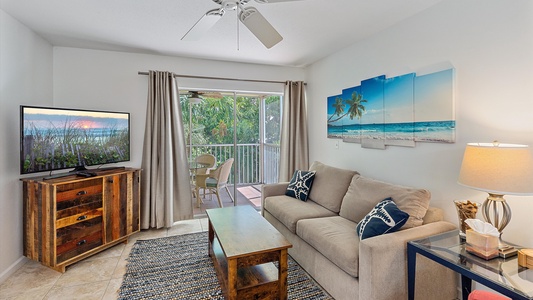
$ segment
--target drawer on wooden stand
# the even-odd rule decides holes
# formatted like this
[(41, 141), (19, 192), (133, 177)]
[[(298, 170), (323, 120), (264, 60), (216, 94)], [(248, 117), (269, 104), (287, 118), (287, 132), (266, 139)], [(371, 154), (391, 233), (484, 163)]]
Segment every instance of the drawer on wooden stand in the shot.
[(88, 220), (79, 222), (62, 228), (58, 228), (56, 232), (56, 262), (61, 263), (69, 259), (94, 248), (103, 244), (103, 229), (102, 216), (101, 216)]
[(60, 228), (98, 217), (102, 217), (103, 213), (103, 189), (102, 180), (98, 180), (91, 182), (85, 182), (62, 185), (57, 187), (56, 206), (56, 228)]
[(103, 187), (102, 178), (95, 178), (95, 179), (76, 181), (57, 185), (56, 192), (56, 201), (59, 203), (65, 201), (73, 201), (77, 199), (98, 197), (101, 201)]

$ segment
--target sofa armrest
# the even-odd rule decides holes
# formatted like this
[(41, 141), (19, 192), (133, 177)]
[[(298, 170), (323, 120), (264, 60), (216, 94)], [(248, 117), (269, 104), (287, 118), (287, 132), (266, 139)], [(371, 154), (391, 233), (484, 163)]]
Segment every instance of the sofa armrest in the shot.
[(262, 185), (261, 192), (261, 213), (263, 216), (263, 209), (265, 205), (265, 200), (267, 197), (284, 195), (286, 191), (289, 184), (289, 182), (279, 182), (281, 183), (267, 184)]
[[(444, 221), (439, 221), (412, 228), (370, 238), (361, 241), (359, 248), (359, 299), (407, 299), (407, 242), (413, 240), (419, 239), (456, 229), (456, 226), (451, 223)], [(442, 283), (449, 279), (438, 277), (447, 275), (440, 272), (435, 272), (429, 280), (428, 285), (432, 282), (437, 283)], [(455, 292), (455, 286), (450, 286), (451, 292)], [(424, 284), (417, 281), (417, 287)], [(444, 289), (442, 285), (440, 289)]]
[(444, 214), (442, 209), (440, 208), (433, 207), (429, 207), (423, 219), (423, 224), (426, 224), (430, 223), (444, 220)]
[(264, 184), (261, 188), (261, 195), (264, 199), (265, 198), (272, 196), (278, 196), (285, 195), (285, 191), (286, 191), (289, 184), (288, 182), (279, 182), (281, 183), (276, 183)]
[(262, 197), (265, 198), (272, 196), (275, 196), (284, 195), (288, 186), (289, 182), (282, 182), (280, 183), (268, 184), (264, 184), (262, 187)]

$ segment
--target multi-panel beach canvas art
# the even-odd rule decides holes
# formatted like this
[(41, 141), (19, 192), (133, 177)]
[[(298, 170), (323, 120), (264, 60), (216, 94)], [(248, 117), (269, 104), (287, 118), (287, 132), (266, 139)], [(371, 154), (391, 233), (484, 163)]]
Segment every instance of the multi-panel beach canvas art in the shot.
[(344, 89), (341, 94), (328, 97), (327, 101), (328, 127), (328, 138), (339, 138), (346, 142), (360, 143), (363, 147), (384, 149), (388, 145), (415, 147), (415, 142), (436, 142), (453, 143), (455, 139), (455, 125), (453, 93), (454, 68), (417, 77), (414, 73), (388, 78), (381, 76), (363, 80), (359, 86)]

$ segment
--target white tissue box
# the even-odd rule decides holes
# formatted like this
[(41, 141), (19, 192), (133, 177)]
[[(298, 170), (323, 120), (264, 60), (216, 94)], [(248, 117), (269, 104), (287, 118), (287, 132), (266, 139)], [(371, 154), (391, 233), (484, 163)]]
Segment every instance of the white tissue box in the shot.
[(494, 258), (499, 256), (499, 241), (498, 237), (490, 235), (481, 234), (470, 229), (466, 230), (466, 251), (487, 260)]

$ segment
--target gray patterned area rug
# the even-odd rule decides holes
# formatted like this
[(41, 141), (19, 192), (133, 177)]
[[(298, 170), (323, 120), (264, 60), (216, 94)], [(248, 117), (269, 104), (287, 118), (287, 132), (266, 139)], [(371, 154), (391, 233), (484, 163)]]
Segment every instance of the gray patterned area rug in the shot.
[[(207, 232), (195, 233), (148, 240), (138, 240), (134, 245), (129, 256), (126, 273), (123, 278), (123, 282), (119, 291), (119, 299), (224, 299), (215, 271), (212, 260), (208, 255), (208, 237)], [(288, 299), (305, 299), (312, 300), (333, 299), (318, 286), (300, 266), (289, 256), (288, 265)]]

